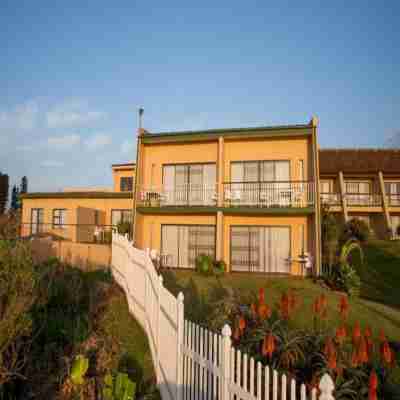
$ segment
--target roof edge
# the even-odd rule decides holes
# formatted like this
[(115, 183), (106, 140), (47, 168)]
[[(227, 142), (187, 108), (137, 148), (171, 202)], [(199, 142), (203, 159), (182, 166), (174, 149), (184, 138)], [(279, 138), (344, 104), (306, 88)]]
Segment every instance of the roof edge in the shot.
[(101, 199), (114, 198), (127, 198), (129, 199), (133, 197), (133, 192), (34, 192), (32, 193), (28, 193), (21, 195), (21, 199), (53, 199), (62, 198), (66, 199), (87, 198), (87, 199), (94, 198)]

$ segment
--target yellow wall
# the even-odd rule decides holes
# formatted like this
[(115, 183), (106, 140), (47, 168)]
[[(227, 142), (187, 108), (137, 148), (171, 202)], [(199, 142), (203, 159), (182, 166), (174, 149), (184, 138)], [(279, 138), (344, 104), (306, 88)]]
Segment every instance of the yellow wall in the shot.
[(239, 161), (278, 160), (290, 160), (290, 179), (296, 181), (300, 180), (299, 160), (304, 160), (304, 168), (305, 180), (313, 180), (312, 165), (312, 156), (311, 137), (287, 137), (283, 138), (269, 138), (249, 140), (224, 140), (224, 181), (230, 181), (231, 165), (231, 161)]
[(164, 164), (179, 163), (194, 163), (217, 162), (218, 141), (213, 142), (186, 144), (158, 144), (144, 145), (142, 149), (141, 172), (140, 185), (143, 187), (150, 187), (161, 188), (162, 184), (162, 167)]
[(122, 177), (132, 177), (133, 179), (132, 187), (134, 187), (134, 181), (136, 172), (136, 168), (134, 167), (113, 167), (112, 174), (113, 172), (113, 190), (116, 192), (120, 192), (120, 181)]
[[(45, 231), (76, 241), (76, 228), (69, 226), (65, 229), (52, 229), (52, 222), (53, 210), (58, 208), (67, 210), (66, 217), (66, 224), (81, 224), (94, 223), (94, 214), (93, 210), (100, 210), (100, 217), (99, 224), (111, 225), (111, 209), (132, 209), (132, 199), (120, 199), (116, 198), (100, 199), (87, 199), (81, 198), (77, 199), (69, 198), (40, 198), (36, 199), (23, 199), (22, 218), (22, 235), (29, 235), (30, 231), (31, 213), (32, 208), (44, 208), (44, 219)], [(78, 207), (80, 210), (78, 219)]]

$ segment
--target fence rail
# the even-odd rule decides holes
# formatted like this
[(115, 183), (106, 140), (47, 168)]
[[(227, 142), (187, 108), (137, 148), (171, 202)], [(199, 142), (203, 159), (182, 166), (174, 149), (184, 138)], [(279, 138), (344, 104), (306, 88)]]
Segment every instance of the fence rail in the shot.
[(225, 325), (220, 335), (184, 319), (184, 298), (181, 292), (176, 299), (164, 286), (162, 277), (158, 275), (147, 252), (136, 249), (126, 237), (113, 233), (112, 252), (112, 269), (113, 275), (126, 294), (130, 311), (146, 332), (149, 342), (159, 388), (163, 400), (335, 400), (333, 396), (334, 384), (329, 375), (324, 375), (319, 384), (319, 398), (316, 388), (309, 392), (304, 384), (299, 384), (274, 370), (257, 362), (251, 357), (232, 346), (230, 326)]
[(382, 206), (383, 201), (382, 200), (382, 195), (378, 194), (362, 193), (346, 193), (345, 196), (346, 202), (348, 206), (364, 206), (377, 207)]

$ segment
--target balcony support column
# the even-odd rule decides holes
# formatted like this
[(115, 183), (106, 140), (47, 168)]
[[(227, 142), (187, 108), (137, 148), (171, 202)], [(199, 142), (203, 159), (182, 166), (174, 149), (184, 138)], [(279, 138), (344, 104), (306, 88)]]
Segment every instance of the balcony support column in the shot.
[(224, 193), (223, 189), (224, 175), (224, 139), (221, 135), (218, 140), (218, 163), (217, 190), (217, 206), (222, 208), (223, 204), (223, 197)]
[(224, 250), (224, 219), (222, 210), (217, 212), (216, 223), (216, 260), (223, 260)]
[(344, 220), (346, 223), (349, 220), (347, 203), (345, 185), (344, 181), (343, 172), (341, 171), (339, 171), (338, 178), (339, 182), (339, 186), (341, 199), (343, 212)]
[(386, 195), (386, 193), (382, 171), (379, 171), (378, 174), (379, 183), (381, 196), (382, 196), (382, 203), (384, 215), (385, 222), (387, 230), (390, 231), (390, 236), (391, 238), (393, 234), (392, 229), (390, 216), (389, 209), (388, 199)]

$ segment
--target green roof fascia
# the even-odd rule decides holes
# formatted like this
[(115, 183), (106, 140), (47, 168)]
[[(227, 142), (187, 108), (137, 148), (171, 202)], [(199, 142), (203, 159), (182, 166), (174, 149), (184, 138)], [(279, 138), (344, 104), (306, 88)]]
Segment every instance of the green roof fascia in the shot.
[(57, 199), (61, 198), (66, 199), (78, 199), (82, 198), (89, 199), (132, 199), (133, 197), (132, 192), (38, 192), (36, 193), (28, 193), (21, 195), (21, 199)]
[(201, 141), (214, 140), (221, 136), (227, 139), (235, 139), (272, 137), (299, 136), (305, 136), (312, 135), (312, 130), (310, 125), (292, 125), (290, 126), (262, 127), (254, 128), (243, 128), (221, 129), (198, 131), (167, 132), (163, 133), (145, 134), (141, 136), (142, 142), (146, 144), (155, 143), (190, 141)]
[(181, 214), (185, 215), (194, 214), (215, 214), (220, 211), (227, 215), (295, 215), (305, 215), (312, 214), (316, 211), (314, 207), (301, 207), (303, 208), (287, 207), (264, 208), (262, 207), (245, 207), (241, 206), (233, 207), (197, 206), (178, 206), (148, 207), (138, 206), (137, 211), (142, 214)]

